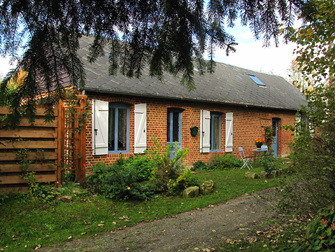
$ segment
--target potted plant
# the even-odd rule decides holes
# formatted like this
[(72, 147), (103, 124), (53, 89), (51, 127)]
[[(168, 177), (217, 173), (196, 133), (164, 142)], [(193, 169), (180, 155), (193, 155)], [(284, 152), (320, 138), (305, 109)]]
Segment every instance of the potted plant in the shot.
[(265, 141), (263, 138), (257, 138), (256, 137), (255, 142), (257, 148), (261, 148), (261, 147)]

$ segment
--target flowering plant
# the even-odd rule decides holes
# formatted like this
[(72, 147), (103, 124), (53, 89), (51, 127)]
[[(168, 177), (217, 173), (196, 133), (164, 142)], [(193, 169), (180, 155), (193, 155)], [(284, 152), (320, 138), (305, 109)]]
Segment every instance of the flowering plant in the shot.
[(334, 237), (335, 233), (335, 206), (333, 205), (326, 208), (321, 209), (318, 213), (316, 217), (307, 225), (307, 233), (305, 237), (291, 249), (295, 251), (334, 251), (335, 247)]
[(257, 138), (255, 139), (255, 143), (258, 149), (259, 148), (263, 145), (263, 144), (265, 141), (263, 138)]
[(262, 138), (256, 138), (255, 141), (256, 145), (258, 143), (262, 143), (262, 144), (266, 141)]

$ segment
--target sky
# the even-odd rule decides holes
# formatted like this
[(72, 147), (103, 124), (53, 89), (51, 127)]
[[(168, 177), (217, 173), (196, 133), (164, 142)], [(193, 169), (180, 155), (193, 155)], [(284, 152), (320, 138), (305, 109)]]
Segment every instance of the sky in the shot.
[[(242, 27), (237, 22), (235, 27), (227, 29), (227, 32), (234, 36), (236, 41), (239, 45), (235, 47), (237, 51), (233, 53), (226, 57), (225, 50), (217, 49), (215, 53), (215, 61), (221, 62), (251, 70), (275, 74), (287, 78), (288, 74), (287, 70), (289, 69), (291, 62), (295, 57), (293, 53), (295, 46), (294, 44), (284, 44), (282, 38), (278, 47), (275, 46), (273, 40), (270, 47), (264, 49), (262, 40), (255, 40), (248, 27)], [(0, 58), (0, 76), (4, 76), (9, 70), (15, 66), (9, 66), (9, 59)]]
[(236, 49), (236, 53), (231, 53), (227, 57), (224, 50), (217, 50), (214, 61), (221, 62), (251, 70), (274, 74), (287, 78), (288, 74), (287, 70), (289, 69), (292, 60), (296, 57), (293, 52), (296, 47), (294, 43), (285, 44), (282, 38), (278, 40), (280, 42), (278, 47), (276, 47), (272, 39), (270, 47), (263, 47), (263, 40), (256, 40), (248, 27), (243, 27), (238, 24), (233, 28), (227, 29), (227, 32), (234, 36), (237, 43)]
[(8, 71), (12, 68), (14, 68), (14, 64), (12, 67), (9, 63), (9, 59), (7, 58), (1, 58), (0, 56), (0, 78), (5, 76)]

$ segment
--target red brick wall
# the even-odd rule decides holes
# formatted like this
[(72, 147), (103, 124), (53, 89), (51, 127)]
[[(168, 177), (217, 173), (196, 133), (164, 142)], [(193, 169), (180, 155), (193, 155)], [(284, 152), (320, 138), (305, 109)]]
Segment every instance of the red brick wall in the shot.
[[(147, 103), (147, 148), (150, 149), (153, 145), (153, 137), (156, 137), (165, 149), (167, 138), (167, 108), (176, 108), (185, 109), (182, 113), (182, 148), (188, 148), (189, 152), (185, 159), (185, 165), (192, 165), (195, 161), (200, 160), (208, 162), (213, 155), (221, 155), (225, 153), (225, 113), (229, 112), (233, 112), (233, 154), (239, 157), (238, 147), (242, 145), (247, 155), (252, 155), (252, 150), (256, 147), (254, 143), (255, 138), (265, 137), (265, 133), (264, 126), (272, 126), (272, 118), (279, 118), (278, 143), (278, 156), (284, 156), (289, 154), (288, 144), (292, 139), (292, 132), (279, 128), (284, 125), (294, 125), (295, 117), (295, 112), (291, 111), (276, 110), (226, 105), (176, 100), (122, 96), (87, 94), (90, 99), (97, 99), (112, 102), (120, 102), (130, 104), (130, 111), (129, 115), (130, 119), (129, 132), (129, 154), (123, 154), (124, 158), (134, 154), (134, 104)], [(200, 132), (193, 138), (190, 133), (190, 127), (196, 126), (200, 129), (200, 110), (206, 110), (219, 112), (223, 113), (221, 117), (221, 152), (204, 153), (200, 153)], [(97, 156), (92, 156), (92, 120), (87, 121), (86, 137), (87, 142), (86, 155), (86, 165), (88, 169), (99, 162), (111, 164), (121, 156), (118, 154), (112, 154)]]

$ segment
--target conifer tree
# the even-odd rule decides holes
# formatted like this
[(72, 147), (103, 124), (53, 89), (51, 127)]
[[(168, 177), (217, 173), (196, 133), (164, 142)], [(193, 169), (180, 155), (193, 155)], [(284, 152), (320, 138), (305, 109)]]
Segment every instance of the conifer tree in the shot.
[[(141, 0), (20, 0), (2, 0), (0, 6), (0, 52), (2, 56), (18, 57), (19, 53), (23, 52), (15, 69), (9, 72), (1, 86), (3, 92), (10, 78), (18, 74), (21, 69), (28, 72), (24, 85), (20, 86), (12, 105), (16, 109), (24, 97), (28, 114), (33, 115), (36, 95), (56, 90), (53, 96), (49, 95), (42, 103), (51, 106), (64, 96), (61, 91), (64, 79), (69, 78), (74, 86), (85, 84), (85, 75), (83, 64), (77, 54), (80, 36), (95, 36), (88, 56), (90, 63), (94, 61), (104, 54), (102, 49), (106, 46), (109, 51), (110, 74), (115, 74), (119, 71), (129, 77), (139, 77), (143, 68), (148, 63), (151, 75), (162, 79), (164, 71), (183, 76), (181, 82), (191, 90), (196, 87), (193, 78), (195, 65), (201, 74), (214, 71), (214, 57), (215, 47), (224, 48), (228, 54), (235, 49), (236, 43), (233, 36), (226, 32), (225, 27), (234, 25), (235, 19), (240, 18), (243, 25), (248, 25), (256, 37), (264, 39), (266, 46), (273, 37), (277, 46), (280, 24), (291, 26), (295, 17), (295, 13), (303, 8), (305, 0)], [(209, 61), (204, 60), (208, 55)]]

